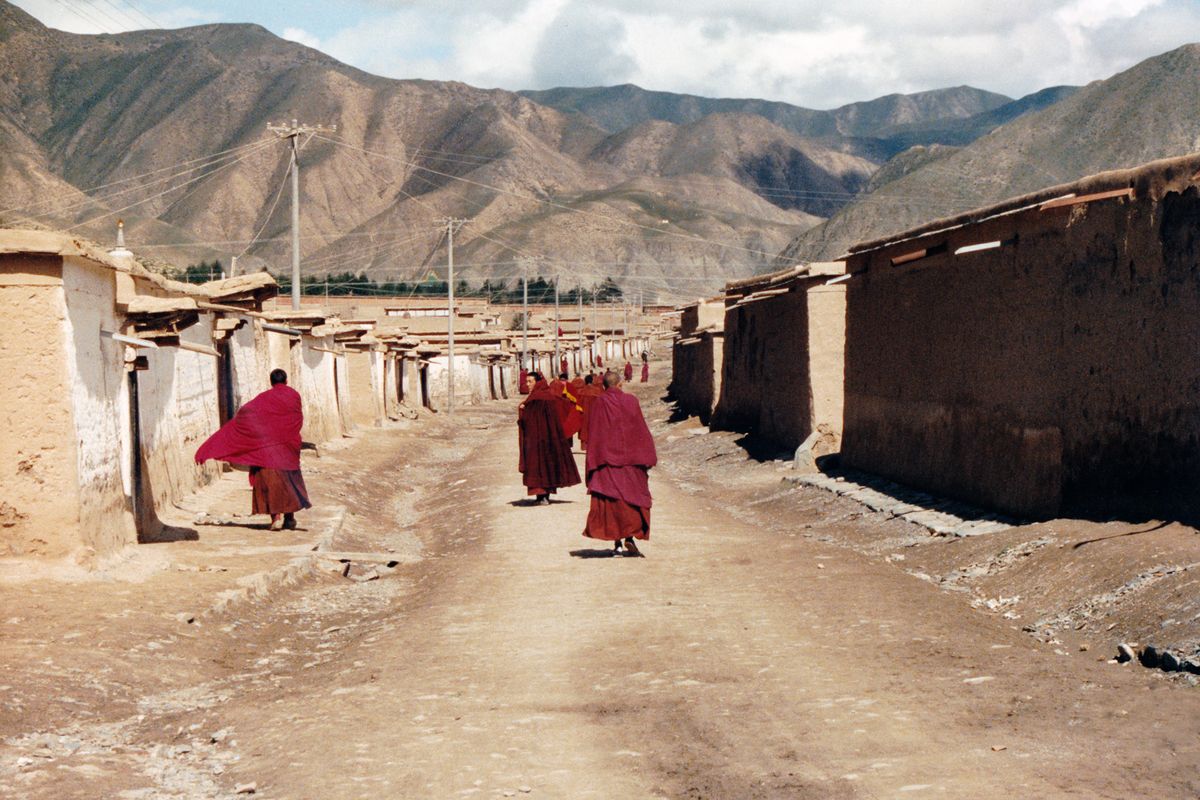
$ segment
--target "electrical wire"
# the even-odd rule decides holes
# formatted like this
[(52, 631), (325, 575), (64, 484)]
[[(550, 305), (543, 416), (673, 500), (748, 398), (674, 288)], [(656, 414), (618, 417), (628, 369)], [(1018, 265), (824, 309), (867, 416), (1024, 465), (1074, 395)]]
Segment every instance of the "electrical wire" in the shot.
[[(664, 235), (722, 248), (741, 251), (770, 258), (775, 254), (733, 244), (714, 242), (692, 234), (687, 234), (638, 223), (625, 219), (569, 206), (560, 202), (502, 188), (432, 169), (413, 162), (403, 162), (416, 169), (498, 193), (547, 205), (565, 211), (605, 220), (615, 224), (621, 224)], [(317, 138), (370, 155), (394, 161), (403, 161), (391, 156), (362, 148), (340, 139), (317, 135)]]
[(76, 17), (82, 20), (90, 27), (98, 28), (101, 33), (112, 33), (101, 21), (87, 13), (82, 9), (78, 8), (63, 0), (55, 0), (56, 3), (64, 8)]
[[(278, 141), (273, 137), (269, 137), (232, 148), (180, 162), (136, 175), (108, 182), (77, 191), (86, 196), (84, 200), (73, 200), (64, 205), (51, 206), (45, 211), (35, 210), (54, 202), (59, 198), (49, 198), (30, 205), (14, 206), (0, 210), (0, 215), (17, 212), (40, 216), (54, 214), (69, 206), (86, 205), (88, 201), (95, 201), (89, 195), (94, 192), (145, 178), (163, 172), (203, 162), (216, 162), (231, 154), (257, 147), (261, 144)], [(190, 169), (182, 170), (157, 181), (150, 182), (147, 186), (185, 174), (205, 165), (201, 164)], [(116, 193), (116, 195), (146, 187), (142, 186)]]
[(118, 209), (110, 211), (79, 223), (65, 229), (68, 232), (123, 212), (163, 196), (193, 183), (203, 180), (240, 163), (252, 154), (247, 152), (235, 160), (203, 174), (171, 187)]

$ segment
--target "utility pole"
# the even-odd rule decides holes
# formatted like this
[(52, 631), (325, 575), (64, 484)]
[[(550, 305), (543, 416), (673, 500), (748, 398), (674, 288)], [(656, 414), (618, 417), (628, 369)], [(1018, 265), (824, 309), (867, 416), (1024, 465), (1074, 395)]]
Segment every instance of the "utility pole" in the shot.
[(610, 330), (612, 338), (615, 343), (616, 337), (616, 300), (614, 299), (610, 301)]
[(448, 357), (447, 386), (448, 390), (447, 411), (448, 415), (453, 415), (455, 402), (455, 344), (454, 337), (455, 309), (454, 256), (453, 252), (455, 231), (460, 229), (468, 220), (455, 218), (444, 218), (438, 222), (446, 226), (448, 246)]
[(528, 329), (529, 325), (528, 286), (529, 276), (532, 266), (538, 259), (531, 256), (522, 256), (519, 260), (522, 266), (523, 297), (521, 368), (530, 369), (527, 363), (528, 355)]
[(595, 342), (598, 337), (597, 324), (597, 291), (593, 286), (592, 299), (592, 323), (591, 327), (593, 336), (593, 342), (591, 354), (590, 365), (595, 367), (595, 350), (596, 346)]
[(528, 331), (528, 262), (525, 262), (525, 271), (522, 279), (523, 287), (522, 339), (521, 364), (521, 369), (527, 369)]
[(291, 207), (292, 257), (292, 282), (291, 289), (293, 310), (300, 309), (300, 266), (299, 205), (300, 201), (299, 186), (298, 137), (303, 134), (313, 134), (325, 131), (337, 132), (336, 125), (328, 128), (320, 125), (301, 125), (294, 118), (290, 124), (268, 124), (267, 129), (282, 139), (289, 139), (291, 154), (291, 186), (292, 190)]
[(555, 300), (555, 339), (553, 371), (557, 374), (560, 370), (561, 365), (560, 354), (560, 317), (559, 302), (560, 298), (559, 291), (559, 278), (557, 273), (554, 278), (554, 282), (555, 290), (554, 294)]
[(578, 304), (578, 317), (577, 321), (578, 329), (578, 343), (576, 361), (578, 374), (583, 373), (584, 363), (584, 328), (583, 309), (582, 284), (576, 288)]

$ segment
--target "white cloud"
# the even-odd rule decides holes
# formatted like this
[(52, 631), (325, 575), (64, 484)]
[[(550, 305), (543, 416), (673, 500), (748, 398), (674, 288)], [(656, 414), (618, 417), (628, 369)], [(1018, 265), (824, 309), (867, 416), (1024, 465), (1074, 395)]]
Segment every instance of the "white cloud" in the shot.
[(293, 27), (289, 27), (284, 29), (281, 35), (284, 39), (298, 43), (314, 49), (320, 50), (322, 46), (319, 38), (309, 33), (301, 28)]
[[(364, 70), (389, 77), (458, 80), (482, 87), (545, 88), (558, 84), (592, 85), (630, 81), (648, 88), (716, 96), (755, 96), (819, 108), (896, 93), (968, 84), (1017, 96), (1048, 86), (1101, 79), (1148, 57), (1200, 38), (1200, 1), (1187, 0), (838, 0), (525, 0), (339, 0), (335, 3), (298, 5), (275, 30)], [(52, 0), (16, 0), (45, 22), (71, 31), (99, 32), (102, 18), (89, 23), (80, 14), (91, 8)], [(168, 0), (149, 0), (144, 4), (158, 20), (174, 25), (212, 21), (213, 11), (200, 12)], [(219, 9), (224, 21), (258, 21), (271, 27), (268, 10), (240, 6), (232, 0), (212, 0), (205, 9)]]

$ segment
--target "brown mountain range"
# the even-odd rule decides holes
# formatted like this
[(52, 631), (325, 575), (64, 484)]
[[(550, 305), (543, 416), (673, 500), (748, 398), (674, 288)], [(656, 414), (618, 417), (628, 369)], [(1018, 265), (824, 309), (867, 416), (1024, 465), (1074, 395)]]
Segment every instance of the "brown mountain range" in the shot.
[(898, 156), (875, 175), (867, 192), (821, 225), (803, 233), (782, 252), (777, 263), (836, 257), (856, 242), (870, 240), (1011, 197), (1111, 169), (1130, 167), (1155, 159), (1200, 151), (1200, 44), (1191, 44), (1142, 62), (1110, 78), (1094, 82), (1042, 110), (1019, 117), (962, 147), (916, 148)]
[(517, 275), (524, 255), (544, 257), (536, 272), (563, 274), (565, 284), (593, 284), (613, 275), (627, 288), (675, 298), (710, 290), (726, 279), (764, 270), (783, 246), (862, 190), (882, 159), (854, 142), (871, 124), (924, 124), (942, 114), (960, 120), (1007, 99), (976, 91), (948, 90), (940, 105), (935, 92), (844, 115), (852, 135), (803, 136), (749, 110), (707, 114), (678, 123), (648, 120), (612, 133), (579, 111), (554, 109), (513, 92), (478, 89), (461, 84), (375, 77), (252, 25), (212, 25), (177, 30), (86, 36), (56, 32), (0, 0), (0, 184), (4, 189), (0, 222), (68, 228), (102, 241), (110, 240), (116, 217), (127, 219), (129, 243), (138, 254), (180, 264), (243, 253), (242, 268), (284, 271), (288, 263), (287, 149), (266, 127), (290, 119), (337, 125), (337, 131), (302, 140), (301, 220), (305, 273), (355, 272), (386, 280), (423, 275), (446, 260), (438, 219), (448, 216), (470, 219), (457, 238), (458, 275), (471, 281)]

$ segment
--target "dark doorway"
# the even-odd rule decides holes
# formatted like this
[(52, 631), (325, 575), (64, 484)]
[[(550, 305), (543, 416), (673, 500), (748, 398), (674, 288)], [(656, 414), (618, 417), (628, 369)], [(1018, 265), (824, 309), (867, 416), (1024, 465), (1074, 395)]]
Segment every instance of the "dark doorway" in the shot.
[(234, 394), (234, 373), (231, 346), (228, 339), (222, 339), (217, 342), (218, 357), (217, 362), (217, 385), (219, 422), (222, 426), (236, 414), (236, 404)]
[(147, 516), (145, 511), (144, 470), (140, 429), (140, 412), (138, 370), (130, 370), (127, 375), (129, 402), (130, 446), (130, 471), (131, 503), (137, 537), (140, 542), (149, 529)]

